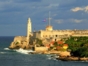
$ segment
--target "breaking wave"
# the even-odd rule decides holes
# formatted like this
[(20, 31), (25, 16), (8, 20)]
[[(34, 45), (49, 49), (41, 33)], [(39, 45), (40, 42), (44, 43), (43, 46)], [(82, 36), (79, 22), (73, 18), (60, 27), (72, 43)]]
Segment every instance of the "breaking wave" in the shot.
[(25, 50), (21, 48), (17, 50), (14, 51), (24, 54), (28, 54), (35, 51), (31, 50)]
[(4, 48), (4, 50), (11, 50), (8, 48)]

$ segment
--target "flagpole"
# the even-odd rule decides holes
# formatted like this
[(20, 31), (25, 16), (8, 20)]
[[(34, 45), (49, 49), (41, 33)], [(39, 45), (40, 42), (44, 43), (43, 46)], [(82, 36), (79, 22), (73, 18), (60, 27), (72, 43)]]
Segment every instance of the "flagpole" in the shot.
[(49, 27), (50, 25), (50, 10), (49, 12)]

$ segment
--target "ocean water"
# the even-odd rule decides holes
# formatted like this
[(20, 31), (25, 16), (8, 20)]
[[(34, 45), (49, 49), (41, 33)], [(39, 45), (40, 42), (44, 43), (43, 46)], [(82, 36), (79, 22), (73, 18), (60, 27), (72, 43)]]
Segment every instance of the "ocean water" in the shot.
[(88, 66), (88, 62), (80, 61), (64, 61), (52, 59), (48, 56), (50, 55), (38, 54), (25, 54), (17, 52), (13, 50), (9, 50), (8, 48), (9, 44), (10, 46), (11, 40), (12, 42), (14, 37), (0, 37), (0, 66)]

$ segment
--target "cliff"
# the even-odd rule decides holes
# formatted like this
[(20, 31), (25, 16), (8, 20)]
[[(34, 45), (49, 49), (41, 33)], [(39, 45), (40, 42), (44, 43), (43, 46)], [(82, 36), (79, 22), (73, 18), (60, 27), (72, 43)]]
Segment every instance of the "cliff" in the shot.
[(14, 39), (11, 43), (9, 47), (11, 49), (19, 49), (20, 48), (25, 49), (29, 49), (30, 48), (28, 44), (27, 46), (27, 41), (25, 36), (17, 36), (15, 37), (14, 38)]

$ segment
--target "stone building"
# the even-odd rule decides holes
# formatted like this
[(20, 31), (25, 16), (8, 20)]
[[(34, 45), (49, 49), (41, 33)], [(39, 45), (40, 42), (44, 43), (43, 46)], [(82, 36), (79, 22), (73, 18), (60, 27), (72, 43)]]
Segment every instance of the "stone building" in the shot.
[(74, 32), (71, 30), (53, 30), (53, 27), (49, 25), (45, 27), (47, 28), (45, 30), (41, 30), (34, 32), (33, 33), (33, 37), (41, 39), (53, 39), (54, 41), (58, 40), (62, 38), (67, 38), (71, 36)]
[(88, 36), (88, 30), (76, 30), (78, 29), (70, 30), (68, 29), (64, 30), (53, 30), (53, 27), (51, 25), (47, 25), (49, 26), (46, 26), (45, 30), (41, 30), (34, 32), (33, 33), (33, 37), (38, 38), (43, 40), (44, 39), (53, 39), (51, 40), (55, 41), (59, 40), (63, 38), (68, 38), (72, 36), (76, 37), (87, 36)]

